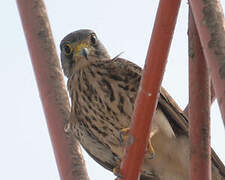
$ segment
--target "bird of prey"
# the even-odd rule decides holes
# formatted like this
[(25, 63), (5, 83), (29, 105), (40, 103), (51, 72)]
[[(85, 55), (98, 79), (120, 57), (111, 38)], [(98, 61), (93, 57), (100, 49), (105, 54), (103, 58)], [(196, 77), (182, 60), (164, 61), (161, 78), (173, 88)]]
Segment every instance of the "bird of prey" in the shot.
[[(104, 167), (114, 172), (120, 165), (125, 146), (121, 138), (121, 133), (125, 132), (129, 127), (132, 117), (135, 101), (139, 86), (142, 73), (142, 69), (133, 63), (124, 59), (117, 57), (111, 59), (105, 48), (96, 35), (92, 30), (82, 29), (69, 34), (62, 40), (60, 45), (61, 53), (61, 60), (63, 71), (68, 80), (67, 85), (71, 100), (71, 113), (69, 119), (69, 126), (74, 138), (77, 138), (83, 147), (91, 157)], [(186, 117), (165, 90), (161, 87), (159, 101), (153, 118), (151, 132), (149, 141), (150, 147), (146, 152), (141, 170), (141, 175), (140, 179), (153, 180), (188, 180), (189, 164), (189, 151), (188, 122)], [(225, 169), (223, 164), (212, 149), (212, 180), (218, 180), (225, 179)], [(151, 157), (155, 151), (155, 157)]]

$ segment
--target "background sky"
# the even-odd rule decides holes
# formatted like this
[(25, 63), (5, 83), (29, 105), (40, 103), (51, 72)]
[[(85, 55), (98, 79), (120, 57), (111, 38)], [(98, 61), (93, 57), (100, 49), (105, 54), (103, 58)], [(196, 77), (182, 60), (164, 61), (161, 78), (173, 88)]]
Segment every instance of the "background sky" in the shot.
[[(1, 85), (0, 92), (0, 170), (0, 179), (10, 180), (19, 179), (27, 180), (31, 179), (36, 180), (42, 179), (55, 180), (59, 180), (59, 177), (50, 140), (31, 63), (19, 15), (16, 4), (14, 0), (1, 1), (0, 12), (0, 41), (1, 62), (0, 71), (0, 79)], [(95, 0), (89, 1), (85, 0), (79, 1), (72, 0), (62, 1), (54, 1), (46, 0), (45, 3), (58, 53), (61, 39), (70, 32), (83, 28), (93, 29), (104, 44), (112, 57), (124, 51), (122, 57), (130, 60), (143, 67), (158, 4), (157, 0), (144, 0), (140, 1), (122, 0), (107, 1)], [(163, 85), (179, 105), (182, 109), (188, 104), (188, 68), (187, 35), (188, 1), (182, 1), (174, 36), (163, 81)], [(224, 163), (225, 163), (224, 143), (225, 133), (217, 103), (213, 103), (211, 114), (212, 124), (212, 146)], [(95, 180), (103, 178), (109, 180), (114, 179), (112, 173), (104, 169), (96, 163), (84, 152), (84, 155), (90, 179)], [(221, 0), (223, 8), (225, 10), (225, 1)]]

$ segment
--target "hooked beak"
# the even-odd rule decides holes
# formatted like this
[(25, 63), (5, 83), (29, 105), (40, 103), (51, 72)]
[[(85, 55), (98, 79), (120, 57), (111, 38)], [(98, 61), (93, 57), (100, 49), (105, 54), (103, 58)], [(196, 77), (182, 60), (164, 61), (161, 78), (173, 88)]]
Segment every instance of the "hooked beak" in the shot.
[(86, 60), (88, 60), (89, 51), (88, 46), (88, 44), (86, 43), (80, 43), (76, 45), (74, 49), (75, 49), (75, 55), (76, 57), (81, 56), (85, 57)]
[(87, 48), (83, 48), (81, 51), (81, 55), (83, 55), (84, 56), (87, 61), (88, 59), (89, 50)]

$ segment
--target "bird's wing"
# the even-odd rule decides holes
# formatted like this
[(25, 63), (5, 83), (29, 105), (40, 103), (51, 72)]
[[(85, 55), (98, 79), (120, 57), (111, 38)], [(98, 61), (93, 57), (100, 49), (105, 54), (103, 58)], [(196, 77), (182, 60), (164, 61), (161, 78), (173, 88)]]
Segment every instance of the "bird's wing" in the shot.
[[(175, 134), (179, 134), (182, 133), (187, 135), (188, 137), (188, 130), (189, 128), (188, 119), (187, 117), (179, 107), (168, 93), (164, 88), (161, 88), (160, 96), (159, 101), (159, 105), (163, 110), (170, 122), (170, 125), (172, 121), (172, 124), (175, 123), (175, 125), (173, 128), (175, 132)], [(211, 149), (211, 156), (212, 162), (218, 169), (221, 175), (225, 178), (225, 167), (224, 165), (213, 149), (212, 147)]]
[[(160, 92), (159, 100), (158, 101), (158, 105), (163, 111), (167, 117), (169, 122), (173, 129), (176, 136), (183, 135), (188, 135), (189, 128), (188, 119), (181, 109), (179, 107), (172, 98), (163, 87), (161, 87)], [(118, 58), (109, 62), (109, 63), (113, 68), (114, 64), (118, 65), (122, 68), (125, 68), (120, 72), (124, 72), (125, 69), (129, 75), (130, 71), (131, 72), (135, 74), (138, 74), (141, 78), (142, 73), (142, 69), (140, 67), (133, 63), (124, 59)], [(211, 157), (213, 164), (217, 167), (221, 174), (225, 177), (225, 166), (216, 154), (214, 150), (211, 148)], [(139, 83), (136, 85), (139, 86)]]

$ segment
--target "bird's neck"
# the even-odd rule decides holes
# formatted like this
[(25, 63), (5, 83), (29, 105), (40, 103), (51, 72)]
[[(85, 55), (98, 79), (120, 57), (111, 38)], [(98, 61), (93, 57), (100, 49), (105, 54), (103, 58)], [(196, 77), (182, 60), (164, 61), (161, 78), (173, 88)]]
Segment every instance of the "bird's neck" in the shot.
[(82, 57), (81, 57), (76, 60), (76, 63), (73, 67), (73, 71), (71, 72), (75, 72), (75, 73), (81, 70), (86, 68), (92, 64), (99, 61), (110, 60), (110, 58), (108, 57), (101, 57), (103, 58), (96, 57), (92, 56), (94, 57), (88, 57), (88, 59), (86, 59)]

